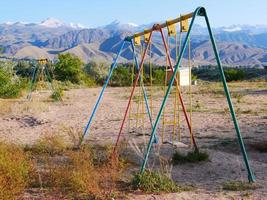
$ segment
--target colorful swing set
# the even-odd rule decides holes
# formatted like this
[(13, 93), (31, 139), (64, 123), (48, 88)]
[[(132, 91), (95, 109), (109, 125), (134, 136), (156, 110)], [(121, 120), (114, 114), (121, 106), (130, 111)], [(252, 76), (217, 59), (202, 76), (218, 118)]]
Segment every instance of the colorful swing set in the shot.
[(50, 90), (54, 91), (53, 81), (52, 74), (49, 69), (49, 60), (47, 59), (40, 59), (38, 60), (33, 60), (33, 65), (32, 78), (30, 84), (29, 91), (27, 97), (28, 100), (32, 100), (32, 93), (38, 81), (45, 81), (49, 83), (49, 86)]
[[(109, 73), (98, 98), (80, 141), (80, 145), (81, 145), (86, 135), (88, 135), (92, 121), (101, 101), (106, 88), (114, 70), (117, 66), (118, 60), (126, 43), (130, 43), (133, 54), (136, 71), (132, 84), (132, 88), (128, 102), (113, 151), (113, 155), (116, 154), (118, 145), (127, 119), (131, 110), (132, 102), (137, 87), (141, 89), (139, 94), (142, 94), (144, 100), (145, 109), (141, 109), (140, 113), (143, 115), (146, 108), (146, 113), (149, 117), (150, 123), (152, 129), (140, 171), (143, 173), (146, 167), (153, 143), (157, 143), (158, 141), (157, 130), (159, 126), (162, 117), (164, 126), (168, 124), (166, 120), (164, 123), (167, 103), (171, 96), (171, 90), (175, 87), (174, 99), (174, 106), (172, 116), (173, 114), (175, 120), (171, 123), (173, 126), (173, 136), (174, 138), (178, 122), (178, 138), (179, 136), (179, 113), (180, 107), (183, 112), (185, 120), (189, 130), (191, 143), (195, 150), (198, 151), (198, 149), (192, 129), (192, 106), (191, 83), (190, 43), (190, 36), (196, 17), (204, 17), (207, 27), (213, 49), (223, 85), (230, 112), (235, 128), (238, 140), (243, 157), (244, 162), (247, 170), (249, 182), (255, 182), (255, 177), (250, 166), (247, 154), (234, 109), (229, 91), (221, 62), (216, 45), (209, 21), (206, 10), (202, 7), (198, 7), (194, 12), (187, 14), (161, 24), (155, 24), (152, 28), (125, 38), (122, 42), (120, 49), (114, 62), (111, 66)], [(169, 81), (165, 81), (164, 88), (165, 95), (155, 120), (152, 119), (153, 107), (152, 94), (153, 96), (153, 89), (152, 84), (153, 80), (150, 76), (150, 106), (149, 103), (148, 92), (147, 92), (143, 82), (143, 69), (146, 56), (149, 54), (151, 60), (152, 36), (154, 32), (159, 32), (163, 42), (166, 55), (167, 66), (166, 71), (171, 70), (171, 77)], [(179, 80), (177, 76), (180, 70), (181, 63), (187, 47), (188, 51), (188, 56), (189, 80), (190, 108), (189, 117), (188, 115), (182, 95), (181, 88), (179, 85)], [(176, 44), (176, 64), (173, 66), (170, 55), (168, 38), (166, 42), (163, 30), (164, 28), (168, 28), (168, 37), (175, 36), (177, 44), (177, 36), (175, 24), (180, 23), (180, 38), (184, 32), (186, 35), (181, 46), (182, 40), (180, 40), (179, 51)], [(141, 37), (144, 37), (145, 48), (142, 51), (141, 61), (139, 65), (135, 46), (141, 46)], [(152, 71), (152, 67), (150, 65), (150, 71)], [(191, 18), (190, 24), (188, 23)], [(143, 101), (140, 100), (142, 105)]]

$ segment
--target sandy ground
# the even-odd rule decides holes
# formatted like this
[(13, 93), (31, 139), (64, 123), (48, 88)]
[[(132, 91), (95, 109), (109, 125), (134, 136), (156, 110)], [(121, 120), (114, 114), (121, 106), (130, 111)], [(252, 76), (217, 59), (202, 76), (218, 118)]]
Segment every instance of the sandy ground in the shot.
[[(199, 147), (210, 154), (210, 161), (196, 164), (187, 164), (172, 166), (164, 161), (159, 165), (159, 155), (167, 160), (176, 149), (169, 144), (159, 144), (152, 153), (150, 159), (148, 167), (168, 171), (177, 183), (187, 185), (193, 185), (196, 189), (192, 191), (177, 194), (155, 195), (146, 195), (137, 193), (129, 194), (129, 199), (225, 199), (265, 199), (267, 194), (267, 181), (265, 177), (267, 170), (267, 153), (260, 153), (252, 146), (258, 142), (267, 143), (267, 92), (266, 83), (243, 83), (231, 84), (230, 88), (233, 93), (233, 99), (241, 131), (245, 139), (245, 143), (248, 148), (249, 159), (257, 179), (257, 183), (260, 187), (256, 190), (240, 192), (230, 192), (222, 189), (222, 183), (232, 180), (247, 181), (247, 175), (239, 149), (233, 124), (230, 115), (227, 111), (227, 103), (225, 97), (217, 91), (218, 85), (198, 86), (193, 86), (193, 129)], [(53, 102), (48, 100), (49, 92), (35, 92), (31, 103), (22, 98), (18, 100), (0, 100), (0, 137), (2, 141), (20, 144), (31, 144), (47, 134), (54, 134), (59, 133), (68, 138), (70, 132), (81, 133), (85, 126), (101, 88), (94, 88), (90, 89), (76, 89), (65, 91), (64, 102)], [(130, 88), (107, 88), (101, 105), (95, 117), (88, 136), (85, 142), (94, 143), (114, 143), (119, 130), (128, 99)], [(149, 138), (146, 134), (150, 134), (150, 125), (147, 117), (144, 117), (144, 127), (141, 119), (138, 123), (140, 128), (133, 128), (137, 121), (131, 119), (131, 128), (128, 120), (123, 132), (123, 139), (128, 141), (128, 147), (133, 149), (132, 156), (136, 158), (137, 163), (141, 162), (141, 155)], [(153, 115), (154, 120), (161, 103), (163, 93), (160, 88), (154, 88)], [(189, 133), (184, 119), (181, 112), (181, 131), (183, 143), (189, 144)], [(165, 126), (165, 132), (164, 141), (168, 141), (171, 136), (172, 126)], [(161, 141), (163, 129), (161, 123), (157, 132)], [(173, 99), (169, 99), (166, 114), (171, 110)], [(188, 96), (184, 96), (187, 107), (189, 103)], [(186, 151), (189, 149), (185, 148), (180, 151)], [(138, 144), (139, 148), (133, 147)]]

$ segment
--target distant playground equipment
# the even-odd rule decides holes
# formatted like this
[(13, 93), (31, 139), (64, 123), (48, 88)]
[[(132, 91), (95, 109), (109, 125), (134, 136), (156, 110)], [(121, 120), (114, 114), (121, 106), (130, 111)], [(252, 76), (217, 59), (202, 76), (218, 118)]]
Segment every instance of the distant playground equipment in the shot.
[(31, 61), (33, 65), (31, 83), (30, 81), (29, 91), (27, 97), (28, 101), (32, 99), (32, 93), (37, 85), (38, 80), (39, 81), (48, 82), (49, 89), (53, 92), (54, 92), (53, 79), (52, 70), (50, 66), (51, 66), (51, 61), (48, 60), (48, 59), (42, 58), (44, 59), (33, 60)]
[[(153, 144), (163, 143), (167, 141), (173, 144), (182, 140), (180, 126), (181, 120), (180, 111), (183, 111), (183, 116), (189, 131), (190, 137), (190, 146), (198, 152), (198, 148), (192, 128), (192, 97), (191, 84), (192, 86), (191, 73), (190, 42), (190, 36), (196, 17), (204, 17), (206, 23), (217, 64), (220, 74), (229, 108), (243, 157), (244, 162), (247, 170), (249, 182), (255, 182), (255, 177), (250, 166), (247, 154), (234, 109), (219, 55), (206, 11), (204, 7), (199, 7), (193, 12), (168, 21), (162, 24), (155, 24), (152, 28), (125, 38), (122, 42), (118, 53), (110, 69), (106, 80), (91, 114), (80, 141), (80, 146), (87, 134), (88, 136), (92, 121), (101, 101), (106, 88), (118, 63), (118, 60), (126, 44), (130, 44), (131, 49), (133, 53), (132, 82), (132, 88), (128, 102), (113, 151), (115, 155), (126, 122), (128, 117), (129, 123), (133, 125), (132, 120), (135, 120), (135, 127), (144, 127), (144, 116), (147, 115), (149, 119), (151, 128), (151, 132), (141, 167), (140, 171), (144, 173)], [(152, 35), (156, 32), (160, 33), (166, 55), (166, 59), (165, 80), (163, 85), (165, 94), (155, 120), (152, 116), (155, 111), (153, 99), (153, 83), (151, 57), (153, 45), (152, 40)], [(149, 91), (145, 86), (143, 80), (144, 63), (147, 55), (149, 56), (150, 82)], [(169, 40), (172, 36), (175, 41), (175, 61), (176, 63), (173, 67), (169, 49)], [(187, 109), (182, 94), (182, 86), (187, 87), (189, 96), (189, 112)], [(186, 51), (188, 50), (187, 68), (181, 69), (181, 63)], [(173, 127), (168, 139), (165, 138), (165, 127), (170, 125)], [(156, 133), (162, 118), (162, 129), (161, 140), (159, 139), (160, 135)], [(180, 31), (179, 40), (176, 26), (179, 22), (180, 26)], [(167, 41), (163, 29), (166, 28), (168, 32)], [(138, 61), (138, 52), (141, 52), (141, 62)], [(135, 103), (133, 101), (136, 89), (137, 96)], [(185, 34), (185, 38), (182, 41), (182, 34)], [(134, 103), (137, 108), (134, 110)], [(166, 104), (169, 99), (169, 105)], [(140, 50), (136, 50), (139, 46)], [(169, 109), (166, 107), (172, 107)]]

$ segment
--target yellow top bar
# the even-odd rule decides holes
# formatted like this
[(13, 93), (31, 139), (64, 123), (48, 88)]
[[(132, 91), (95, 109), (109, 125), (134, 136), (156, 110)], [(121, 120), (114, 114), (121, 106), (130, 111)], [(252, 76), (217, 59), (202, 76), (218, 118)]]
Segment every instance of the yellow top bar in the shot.
[[(169, 25), (175, 24), (184, 20), (186, 20), (192, 18), (194, 14), (194, 12), (191, 13), (183, 15), (180, 17), (161, 24), (159, 24), (160, 28), (164, 28), (168, 26)], [(142, 36), (148, 33), (150, 33), (154, 30), (153, 27), (151, 28), (146, 30), (142, 32), (137, 33), (130, 37), (130, 39), (134, 39), (133, 38)]]

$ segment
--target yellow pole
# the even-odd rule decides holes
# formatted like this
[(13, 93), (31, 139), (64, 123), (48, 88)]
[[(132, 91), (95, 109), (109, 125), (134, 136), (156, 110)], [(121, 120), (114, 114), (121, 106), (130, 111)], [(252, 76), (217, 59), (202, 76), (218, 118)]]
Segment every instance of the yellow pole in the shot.
[(149, 60), (150, 76), (150, 107), (151, 105), (150, 109), (152, 121), (153, 121), (153, 76), (152, 72), (153, 73), (151, 60), (152, 58), (152, 41), (148, 44), (150, 45), (149, 48)]
[[(162, 143), (164, 142), (165, 128), (166, 118), (165, 114), (166, 116), (166, 107), (168, 106), (164, 107), (163, 114), (163, 124), (162, 139)], [(165, 73), (164, 88), (164, 94), (166, 93), (167, 79), (167, 72), (168, 74), (167, 70), (168, 70), (167, 64), (166, 64), (165, 69)], [(167, 54), (166, 57), (166, 63), (168, 62)]]
[[(128, 118), (129, 124), (129, 129), (131, 129), (131, 123), (132, 117), (133, 107), (134, 103), (133, 105), (133, 99), (130, 103), (129, 116), (129, 120)], [(132, 72), (131, 75), (131, 84), (133, 87), (134, 79), (134, 73), (135, 63), (134, 59), (135, 55), (133, 53), (133, 60), (131, 72)]]
[[(176, 109), (175, 111), (176, 107), (176, 93), (175, 91), (173, 102), (173, 111), (172, 109), (173, 113), (173, 120), (171, 124), (172, 124), (173, 128), (171, 138), (173, 143), (175, 134), (176, 122)], [(169, 47), (170, 51), (171, 51), (170, 45), (169, 36), (167, 36), (167, 43)]]
[[(178, 100), (178, 141), (181, 142), (181, 121), (180, 108), (180, 104)], [(182, 43), (182, 32), (180, 32), (179, 39), (179, 47), (177, 48), (178, 52), (178, 56), (176, 56), (177, 61), (176, 59), (176, 61), (177, 63), (178, 57), (180, 54), (180, 50)], [(180, 82), (180, 76), (179, 74), (181, 73), (177, 73), (178, 79), (179, 84)], [(181, 93), (182, 95), (182, 91), (180, 86), (178, 86)], [(178, 44), (178, 41), (177, 42)]]

